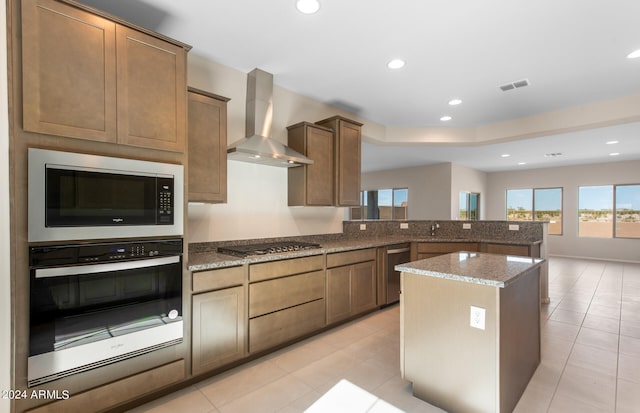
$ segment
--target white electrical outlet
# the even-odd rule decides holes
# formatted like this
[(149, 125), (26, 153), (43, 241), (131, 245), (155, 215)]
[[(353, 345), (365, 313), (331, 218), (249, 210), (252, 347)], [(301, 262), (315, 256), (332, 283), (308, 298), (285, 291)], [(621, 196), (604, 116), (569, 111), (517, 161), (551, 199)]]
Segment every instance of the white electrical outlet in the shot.
[(471, 229), (471, 223), (463, 223), (462, 228), (465, 229)]
[(407, 223), (400, 223), (400, 229), (407, 229), (409, 228), (409, 224)]
[(360, 230), (366, 230), (366, 224), (360, 224)]
[(470, 326), (478, 329), (485, 330), (485, 316), (486, 310), (483, 308), (472, 306), (470, 306)]
[(518, 231), (519, 229), (519, 225), (517, 224), (509, 224), (509, 230), (514, 231)]

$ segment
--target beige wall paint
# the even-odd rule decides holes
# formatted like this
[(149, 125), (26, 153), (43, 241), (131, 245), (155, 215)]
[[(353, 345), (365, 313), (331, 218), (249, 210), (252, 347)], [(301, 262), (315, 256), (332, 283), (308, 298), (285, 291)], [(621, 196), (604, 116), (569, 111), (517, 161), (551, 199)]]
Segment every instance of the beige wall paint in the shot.
[[(412, 220), (421, 220), (430, 219), (447, 220), (451, 219), (451, 212), (453, 207), (451, 191), (452, 171), (452, 164), (448, 163), (441, 164), (406, 168), (366, 173), (362, 175), (362, 190), (368, 190), (405, 187), (409, 189), (408, 202), (408, 217)], [(454, 207), (457, 208), (457, 201)]]
[[(11, 390), (11, 373), (12, 369), (11, 356), (11, 320), (10, 247), (9, 183), (9, 166), (8, 89), (8, 82), (0, 82), (0, 258), (0, 308), (0, 367), (0, 390)], [(2, 0), (0, 7), (0, 43), (6, 45), (7, 41), (6, 35), (7, 31), (6, 22), (6, 1)], [(7, 80), (7, 48), (3, 46), (0, 50), (0, 77)], [(0, 398), (0, 411), (6, 412), (10, 411), (10, 400)]]
[(574, 166), (491, 173), (487, 174), (488, 197), (487, 195), (486, 219), (493, 220), (505, 219), (506, 209), (506, 189), (563, 187), (563, 236), (548, 235), (548, 255), (598, 258), (640, 262), (640, 239), (603, 239), (578, 237), (578, 187), (583, 186), (617, 184), (640, 184), (640, 161), (626, 161)]
[[(188, 222), (189, 242), (199, 242), (304, 235), (323, 233), (338, 233), (342, 231), (342, 221), (347, 218), (347, 208), (302, 208), (288, 207), (287, 192), (287, 173), (285, 168), (251, 164), (237, 161), (228, 161), (228, 203), (218, 205), (190, 204), (188, 210)], [(208, 60), (192, 52), (189, 56), (189, 85), (204, 90), (230, 98), (228, 105), (228, 144), (245, 137), (246, 74)], [(339, 114), (364, 123), (363, 133), (378, 137), (382, 126), (280, 87), (274, 84), (273, 98), (274, 112), (272, 137), (282, 142), (287, 143), (286, 126), (302, 121), (315, 121)], [(277, 84), (277, 73), (274, 80)]]

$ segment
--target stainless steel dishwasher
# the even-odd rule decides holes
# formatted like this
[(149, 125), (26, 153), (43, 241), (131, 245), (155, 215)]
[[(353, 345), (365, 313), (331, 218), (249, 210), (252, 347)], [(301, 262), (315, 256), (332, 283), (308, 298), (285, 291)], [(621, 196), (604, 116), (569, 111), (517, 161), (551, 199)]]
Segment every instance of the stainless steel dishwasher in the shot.
[(399, 301), (400, 289), (400, 273), (393, 268), (397, 265), (406, 263), (410, 261), (410, 243), (390, 245), (386, 247), (386, 300), (385, 304), (391, 304)]

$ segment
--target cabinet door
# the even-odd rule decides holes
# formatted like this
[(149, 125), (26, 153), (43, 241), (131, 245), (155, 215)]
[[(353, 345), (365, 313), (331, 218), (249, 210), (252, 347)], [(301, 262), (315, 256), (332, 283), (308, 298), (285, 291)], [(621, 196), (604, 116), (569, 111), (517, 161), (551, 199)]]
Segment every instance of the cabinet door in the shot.
[(186, 95), (187, 91), (186, 80), (186, 51), (180, 47), (123, 26), (117, 25), (116, 30), (117, 52), (117, 90), (118, 142), (129, 145), (180, 152), (184, 152), (186, 136)]
[(352, 265), (351, 274), (351, 313), (356, 314), (376, 307), (377, 303), (376, 271), (375, 260)]
[(227, 110), (226, 101), (190, 91), (188, 95), (188, 163), (189, 167), (188, 196), (189, 201), (217, 203), (224, 203), (227, 199)]
[(327, 304), (327, 323), (329, 324), (346, 318), (351, 315), (351, 266), (345, 266), (327, 269), (327, 292), (326, 296)]
[(306, 204), (314, 206), (331, 206), (334, 202), (334, 138), (333, 133), (327, 130), (313, 127), (307, 127), (307, 151), (306, 156), (315, 161), (314, 164), (305, 166), (306, 170), (306, 193), (307, 195)]
[(225, 364), (243, 357), (245, 353), (246, 331), (246, 322), (244, 288), (239, 286), (232, 288), (194, 295), (192, 303), (193, 307), (192, 320), (193, 324), (192, 333), (192, 370), (195, 375)]
[(115, 23), (54, 0), (23, 0), (22, 8), (23, 129), (27, 131), (108, 142), (116, 142), (116, 76)]
[(342, 120), (341, 119), (338, 123), (337, 146), (337, 174), (336, 179), (337, 193), (336, 206), (358, 206), (360, 203), (360, 186), (361, 164), (361, 126)]

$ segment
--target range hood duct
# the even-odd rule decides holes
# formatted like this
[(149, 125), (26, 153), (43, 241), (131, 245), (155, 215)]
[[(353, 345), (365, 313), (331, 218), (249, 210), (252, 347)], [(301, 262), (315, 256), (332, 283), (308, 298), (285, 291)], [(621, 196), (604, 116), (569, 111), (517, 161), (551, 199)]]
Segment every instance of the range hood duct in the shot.
[(246, 118), (246, 138), (239, 140), (227, 148), (228, 159), (273, 166), (286, 167), (300, 166), (306, 164), (314, 164), (312, 160), (274, 139), (270, 138), (273, 115), (273, 75), (256, 68), (248, 74), (247, 85)]

